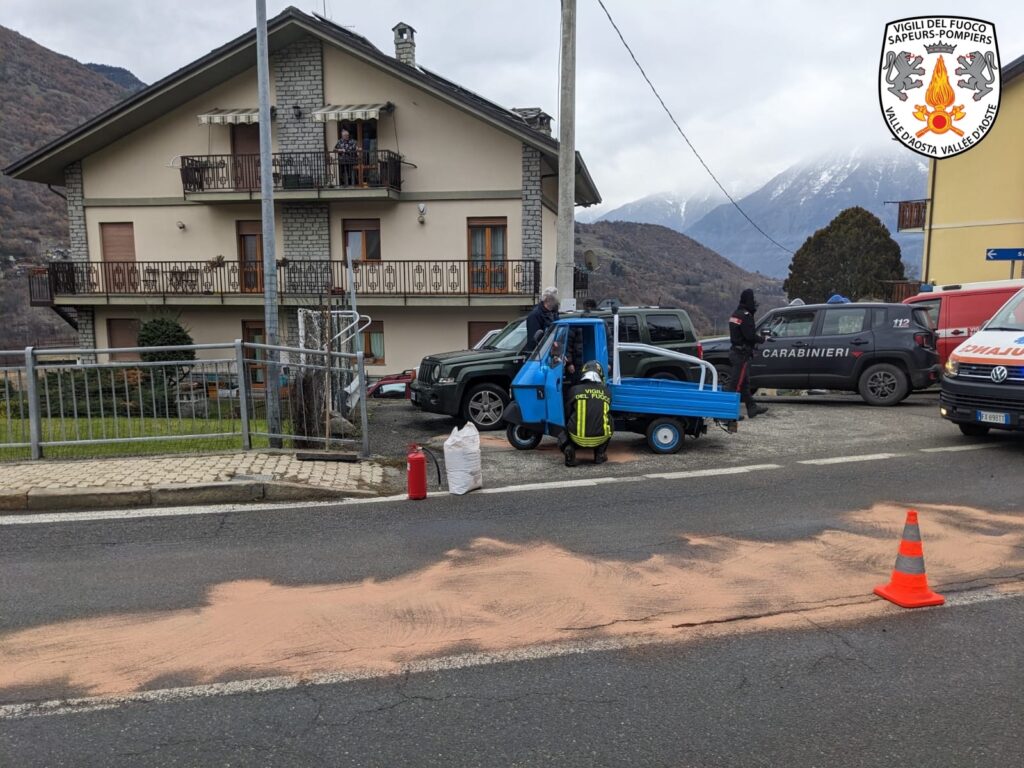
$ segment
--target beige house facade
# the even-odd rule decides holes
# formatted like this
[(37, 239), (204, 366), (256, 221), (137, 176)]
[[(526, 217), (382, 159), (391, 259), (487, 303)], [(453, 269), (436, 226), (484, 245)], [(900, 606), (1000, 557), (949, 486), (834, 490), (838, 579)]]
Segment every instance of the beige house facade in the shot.
[[(550, 117), (538, 109), (507, 110), (415, 64), (415, 29), (397, 24), (394, 56), (379, 50), (362, 36), (291, 7), (268, 23), (280, 344), (299, 344), (297, 315), (299, 308), (347, 307), (353, 285), (359, 310), (374, 321), (362, 336), (371, 375), (414, 367), (425, 353), (468, 346), (482, 334), (529, 309), (554, 273), (558, 144), (550, 135)], [(65, 187), (68, 202), (70, 257), (32, 275), (32, 303), (52, 306), (75, 320), (82, 348), (128, 347), (140, 322), (157, 315), (178, 316), (197, 343), (263, 339), (264, 274), (260, 192), (255, 32), (250, 32), (129, 98), (125, 102), (5, 169), (10, 176)], [(577, 204), (590, 205), (601, 200), (581, 158), (577, 157)]]

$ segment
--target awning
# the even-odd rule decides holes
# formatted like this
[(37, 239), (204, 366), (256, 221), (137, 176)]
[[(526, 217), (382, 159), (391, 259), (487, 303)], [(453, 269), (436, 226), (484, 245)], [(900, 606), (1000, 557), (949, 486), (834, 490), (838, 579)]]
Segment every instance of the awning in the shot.
[(313, 111), (312, 116), (313, 120), (318, 122), (339, 121), (348, 121), (378, 119), (380, 112), (390, 112), (395, 106), (389, 102), (388, 103), (343, 105), (328, 105)]
[(258, 108), (245, 108), (243, 109), (213, 109), (206, 113), (198, 115), (199, 122), (202, 124), (244, 124), (259, 123), (258, 117), (259, 113)]

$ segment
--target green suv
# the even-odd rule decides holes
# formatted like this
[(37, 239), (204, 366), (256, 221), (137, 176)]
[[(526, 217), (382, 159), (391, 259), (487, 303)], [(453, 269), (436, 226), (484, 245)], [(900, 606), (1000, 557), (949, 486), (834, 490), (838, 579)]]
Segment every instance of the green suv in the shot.
[[(438, 353), (423, 358), (411, 387), (411, 402), (415, 406), (429, 412), (448, 415), (472, 423), (480, 430), (501, 429), (505, 406), (510, 400), (510, 384), (527, 356), (523, 349), (526, 344), (526, 321), (524, 317), (510, 323), (481, 349)], [(625, 306), (619, 310), (620, 341), (649, 344), (700, 357), (700, 347), (689, 316), (683, 310), (652, 307), (631, 308)], [(684, 363), (639, 352), (624, 352), (621, 360), (622, 376), (695, 380), (697, 375)], [(610, 339), (612, 318), (611, 311), (588, 312), (586, 316), (603, 318), (608, 326)]]

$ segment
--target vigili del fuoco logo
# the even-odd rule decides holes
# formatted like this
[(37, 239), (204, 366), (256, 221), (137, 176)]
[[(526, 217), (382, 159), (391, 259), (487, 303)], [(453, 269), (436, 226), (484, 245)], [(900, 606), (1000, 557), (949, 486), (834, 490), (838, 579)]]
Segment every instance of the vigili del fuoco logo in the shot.
[(972, 18), (948, 16), (926, 16), (897, 20), (887, 24), (883, 43), (879, 81), (880, 104), (887, 126), (898, 140), (919, 154), (939, 159), (954, 156), (970, 149), (981, 141), (994, 125), (998, 112), (1001, 90), (1000, 65), (995, 26), (990, 22)]

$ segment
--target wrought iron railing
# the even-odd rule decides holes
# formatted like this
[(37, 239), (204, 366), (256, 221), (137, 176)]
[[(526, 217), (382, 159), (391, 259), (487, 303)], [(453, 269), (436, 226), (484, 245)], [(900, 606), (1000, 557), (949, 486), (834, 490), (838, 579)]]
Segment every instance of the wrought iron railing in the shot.
[(921, 230), (925, 228), (928, 200), (912, 200), (908, 201), (900, 201), (898, 205), (898, 231), (917, 230)]
[[(158, 262), (55, 262), (30, 274), (30, 298), (33, 305), (51, 305), (54, 297), (91, 296), (210, 296), (262, 294), (264, 285), (262, 264), (234, 261), (162, 261)], [(469, 260), (368, 260), (353, 262), (352, 273), (356, 294), (362, 296), (430, 297), (490, 295), (535, 296), (540, 288), (540, 262), (536, 260), (473, 261)], [(277, 264), (278, 287), (281, 296), (311, 296), (346, 295), (349, 291), (348, 268), (343, 261), (283, 260)]]
[[(272, 158), (272, 171), (275, 191), (376, 188), (401, 189), (401, 156), (388, 150), (358, 152), (351, 156), (342, 156), (334, 152), (303, 152), (273, 153)], [(258, 192), (260, 188), (260, 159), (258, 154), (182, 156), (180, 171), (184, 193), (215, 192)]]

